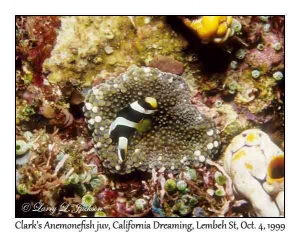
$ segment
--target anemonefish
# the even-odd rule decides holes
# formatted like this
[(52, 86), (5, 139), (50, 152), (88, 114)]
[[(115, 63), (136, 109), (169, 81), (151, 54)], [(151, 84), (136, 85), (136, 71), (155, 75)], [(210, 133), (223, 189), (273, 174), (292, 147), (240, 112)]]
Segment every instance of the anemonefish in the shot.
[(126, 159), (128, 150), (128, 140), (134, 133), (137, 129), (137, 125), (142, 122), (145, 118), (149, 116), (155, 112), (157, 108), (157, 102), (155, 98), (151, 97), (146, 97), (146, 98), (136, 101), (132, 103), (126, 107), (122, 109), (117, 113), (117, 117), (114, 122), (110, 125), (109, 134), (113, 142), (117, 143), (118, 147), (118, 158), (121, 163)]

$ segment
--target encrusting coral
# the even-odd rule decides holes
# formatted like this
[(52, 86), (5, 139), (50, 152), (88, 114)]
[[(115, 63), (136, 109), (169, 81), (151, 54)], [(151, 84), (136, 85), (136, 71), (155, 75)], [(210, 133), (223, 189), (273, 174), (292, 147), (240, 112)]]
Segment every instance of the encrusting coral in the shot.
[[(182, 77), (173, 74), (160, 72), (159, 70), (147, 67), (140, 68), (135, 67), (130, 69), (119, 77), (107, 80), (103, 83), (93, 88), (88, 94), (85, 101), (84, 114), (87, 119), (88, 127), (93, 130), (93, 141), (98, 153), (104, 161), (104, 166), (108, 168), (111, 172), (124, 173), (129, 173), (136, 169), (144, 171), (148, 170), (165, 168), (172, 173), (177, 173), (183, 167), (200, 162), (203, 157), (213, 157), (217, 154), (220, 143), (220, 137), (213, 121), (202, 115), (190, 102), (190, 96), (189, 89)], [(114, 121), (118, 112), (129, 104), (146, 96), (150, 96), (156, 98), (158, 103), (158, 110), (151, 119), (151, 127), (145, 132), (140, 134), (136, 133), (129, 141), (129, 156), (124, 164), (119, 163), (115, 144), (113, 144), (108, 132), (110, 124)]]
[(83, 16), (71, 16), (66, 17), (61, 17), (61, 26), (57, 38), (57, 43), (51, 53), (51, 57), (45, 61), (43, 68), (45, 72), (50, 72), (48, 79), (50, 83), (63, 83), (67, 81), (74, 83), (81, 83), (89, 86), (99, 73), (104, 70), (119, 73), (126, 70), (126, 67), (133, 64), (140, 65), (148, 64), (156, 55), (171, 55), (177, 57), (181, 56), (182, 51), (187, 45), (186, 41), (179, 35), (173, 32), (169, 26), (162, 22), (166, 21), (166, 17), (162, 17), (138, 16), (130, 18), (121, 16), (95, 16), (91, 17)]

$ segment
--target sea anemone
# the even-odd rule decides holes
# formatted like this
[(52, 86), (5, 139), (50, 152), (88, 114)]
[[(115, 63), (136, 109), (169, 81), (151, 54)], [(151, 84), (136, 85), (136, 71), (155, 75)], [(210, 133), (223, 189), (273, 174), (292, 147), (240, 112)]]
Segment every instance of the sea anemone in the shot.
[[(213, 157), (217, 154), (220, 143), (220, 137), (213, 121), (202, 115), (190, 102), (190, 92), (188, 87), (182, 77), (173, 74), (161, 72), (157, 69), (145, 67), (141, 68), (135, 67), (129, 70), (117, 78), (110, 79), (89, 91), (85, 101), (84, 114), (89, 127), (93, 132), (93, 143), (98, 153), (104, 161), (103, 165), (111, 172), (116, 172), (121, 174), (128, 173), (136, 169), (150, 172), (154, 168), (158, 170), (165, 166), (167, 172), (179, 173), (181, 169), (197, 162), (199, 163), (200, 156)], [(117, 149), (109, 134), (109, 128), (111, 124), (116, 118), (117, 113), (122, 109), (135, 101), (145, 98), (147, 96), (154, 97), (157, 101), (158, 105), (158, 109), (151, 118), (151, 126), (141, 132), (136, 132), (129, 140), (127, 159), (122, 164), (118, 160)]]

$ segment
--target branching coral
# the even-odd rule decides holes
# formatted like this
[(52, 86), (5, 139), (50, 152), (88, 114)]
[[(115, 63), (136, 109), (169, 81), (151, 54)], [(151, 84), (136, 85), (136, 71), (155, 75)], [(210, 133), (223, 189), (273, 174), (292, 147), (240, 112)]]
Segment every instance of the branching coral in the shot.
[[(55, 205), (57, 199), (57, 195), (59, 191), (65, 184), (67, 180), (72, 173), (89, 172), (88, 167), (78, 158), (83, 150), (82, 144), (75, 141), (70, 141), (67, 143), (61, 140), (58, 134), (58, 129), (52, 134), (47, 134), (43, 131), (37, 131), (28, 143), (30, 148), (29, 155), (29, 161), (18, 169), (20, 176), (19, 183), (25, 186), (28, 194), (35, 195), (39, 194), (41, 199), (50, 205)], [(64, 154), (62, 158), (59, 156), (63, 153)]]
[[(201, 211), (201, 216), (232, 216), (232, 207), (235, 203), (232, 188), (232, 182), (230, 177), (226, 173), (221, 165), (209, 159), (205, 159), (200, 166), (194, 169), (188, 169), (175, 176), (172, 174), (167, 174), (168, 180), (164, 174), (154, 172), (152, 179), (152, 187), (156, 190), (153, 198), (152, 213), (156, 216), (162, 217), (167, 216), (171, 217), (180, 216), (193, 216), (197, 217)], [(221, 183), (215, 178), (220, 176), (223, 180)], [(223, 190), (223, 194), (219, 195), (220, 190)]]

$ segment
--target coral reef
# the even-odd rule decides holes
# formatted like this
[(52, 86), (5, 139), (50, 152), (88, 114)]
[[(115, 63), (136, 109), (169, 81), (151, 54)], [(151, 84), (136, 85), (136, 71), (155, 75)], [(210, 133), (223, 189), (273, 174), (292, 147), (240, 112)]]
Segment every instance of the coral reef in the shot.
[[(28, 217), (45, 215), (68, 217), (215, 217), (284, 216), (284, 210), (284, 155), (284, 102), (285, 98), (284, 43), (284, 16), (60, 16), (17, 16), (16, 21), (16, 217)], [(121, 109), (147, 96), (156, 97), (158, 104), (158, 111), (138, 124), (136, 133), (129, 139), (128, 156), (124, 163), (118, 163), (117, 148), (108, 134), (109, 127)], [(24, 202), (33, 205), (40, 200), (44, 205), (45, 212), (23, 212), (21, 207)], [(242, 180), (254, 183), (255, 191), (263, 193), (258, 197), (249, 195), (249, 186), (242, 186)], [(66, 211), (58, 211), (63, 204), (69, 207)], [(244, 153), (234, 163), (235, 154)], [(262, 183), (255, 182), (257, 177), (263, 179)]]

